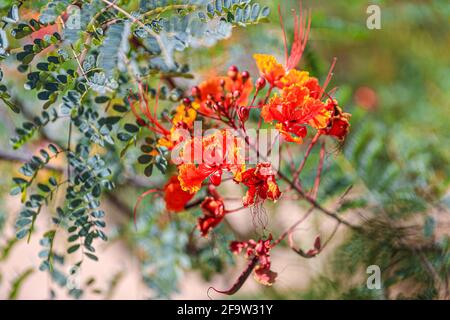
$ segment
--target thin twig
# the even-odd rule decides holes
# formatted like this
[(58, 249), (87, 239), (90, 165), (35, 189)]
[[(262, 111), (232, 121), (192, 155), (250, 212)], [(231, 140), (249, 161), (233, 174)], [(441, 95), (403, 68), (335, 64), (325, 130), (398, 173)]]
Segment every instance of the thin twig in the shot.
[(164, 44), (163, 44), (159, 35), (154, 31), (138, 19), (134, 17), (126, 11), (117, 5), (107, 0), (101, 0), (106, 4), (107, 4), (111, 7), (120, 12), (133, 22), (137, 24), (153, 37), (156, 39), (160, 48), (162, 55), (165, 57), (166, 63), (170, 64), (171, 59), (169, 56)]

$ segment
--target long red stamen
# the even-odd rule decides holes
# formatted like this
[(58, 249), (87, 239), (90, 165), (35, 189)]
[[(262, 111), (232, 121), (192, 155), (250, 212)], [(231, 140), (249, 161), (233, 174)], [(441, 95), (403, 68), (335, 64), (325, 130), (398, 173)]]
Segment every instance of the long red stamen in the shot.
[(321, 99), (325, 91), (331, 80), (333, 76), (333, 70), (334, 70), (337, 59), (338, 58), (334, 57), (327, 76), (325, 81), (322, 87), (321, 94), (320, 92), (319, 99)]
[(311, 25), (311, 10), (308, 11), (308, 17), (303, 11), (302, 4), (300, 0), (300, 12), (298, 16), (295, 10), (293, 10), (294, 20), (294, 41), (291, 50), (291, 52), (286, 64), (286, 69), (289, 70), (295, 68), (298, 64), (301, 58), (306, 47), (307, 42), (309, 37)]
[(284, 25), (282, 16), (281, 11), (281, 5), (278, 5), (278, 9), (280, 25), (283, 33), (283, 37), (285, 56), (285, 64), (287, 65), (288, 63), (289, 55), (287, 43), (287, 38), (286, 31)]
[[(139, 95), (139, 106), (141, 111), (150, 122), (150, 125), (153, 127), (148, 126), (149, 128), (157, 133), (165, 136), (170, 134), (170, 131), (168, 130), (160, 124), (156, 117), (153, 117), (150, 111), (149, 106), (148, 95), (143, 87), (141, 82), (138, 83)], [(135, 115), (136, 117), (136, 113), (134, 110)]]

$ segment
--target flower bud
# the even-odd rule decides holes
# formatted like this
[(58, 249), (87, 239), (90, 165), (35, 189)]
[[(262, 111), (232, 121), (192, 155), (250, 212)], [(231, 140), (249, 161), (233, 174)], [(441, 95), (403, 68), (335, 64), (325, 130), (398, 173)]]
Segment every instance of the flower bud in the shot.
[(250, 75), (248, 71), (243, 71), (241, 75), (242, 77), (242, 82), (245, 83), (250, 77)]
[(264, 77), (259, 77), (256, 82), (256, 86), (255, 84), (257, 90), (260, 90), (264, 88), (266, 84), (266, 81)]
[(234, 65), (232, 65), (228, 70), (227, 74), (229, 78), (233, 80), (234, 82), (237, 78), (238, 74), (239, 71), (238, 68)]
[(238, 99), (240, 97), (241, 93), (239, 90), (235, 90), (233, 93), (233, 97), (234, 99)]
[(190, 99), (186, 97), (186, 98), (183, 99), (183, 104), (186, 106), (190, 106), (191, 104), (191, 100)]
[(247, 121), (249, 117), (249, 108), (243, 106), (238, 108), (238, 112), (237, 113), (240, 120), (243, 123)]

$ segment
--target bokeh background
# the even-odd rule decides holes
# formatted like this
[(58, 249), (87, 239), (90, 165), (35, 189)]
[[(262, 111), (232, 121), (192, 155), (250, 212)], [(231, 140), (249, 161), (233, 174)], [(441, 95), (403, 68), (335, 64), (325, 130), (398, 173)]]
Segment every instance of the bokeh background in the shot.
[[(369, 226), (370, 234), (364, 237), (356, 235), (341, 227), (326, 250), (317, 258), (304, 260), (286, 248), (275, 250), (272, 255), (273, 269), (279, 273), (279, 279), (273, 287), (262, 287), (250, 278), (235, 298), (302, 299), (360, 299), (437, 298), (436, 282), (423, 264), (421, 244), (431, 244), (439, 246), (438, 253), (424, 251), (425, 260), (445, 279), (450, 261), (448, 250), (450, 192), (449, 187), (450, 132), (449, 128), (450, 110), (450, 6), (447, 1), (352, 1), (304, 1), (303, 5), (313, 11), (312, 34), (300, 66), (321, 79), (325, 77), (333, 57), (338, 58), (331, 87), (337, 87), (336, 96), (345, 110), (353, 114), (351, 132), (345, 144), (328, 150), (327, 169), (319, 199), (331, 208), (336, 202), (336, 197), (352, 184), (344, 214), (349, 220)], [(208, 287), (226, 288), (232, 284), (244, 266), (244, 259), (233, 259), (225, 250), (230, 230), (243, 238), (255, 234), (250, 215), (245, 212), (229, 217), (223, 231), (219, 231), (198, 259), (190, 259), (184, 250), (187, 236), (165, 216), (155, 214), (164, 206), (158, 202), (144, 202), (137, 232), (126, 212), (140, 193), (139, 189), (122, 184), (113, 196), (104, 201), (107, 217), (107, 230), (111, 240), (99, 248), (99, 262), (86, 261), (81, 272), (81, 281), (89, 288), (83, 298), (143, 299), (157, 295), (161, 297), (206, 299)], [(54, 297), (67, 299), (66, 293), (53, 285), (47, 274), (38, 270), (39, 237), (33, 237), (30, 244), (14, 240), (14, 222), (20, 206), (19, 198), (8, 196), (12, 178), (19, 166), (17, 158), (30, 157), (46, 139), (36, 139), (18, 154), (13, 151), (9, 142), (15, 127), (24, 120), (0, 106), (0, 298), (44, 299)], [(232, 37), (208, 49), (190, 49), (179, 57), (189, 63), (196, 76), (196, 80), (184, 80), (180, 83), (187, 88), (213, 74), (221, 74), (232, 63), (256, 76), (256, 67), (252, 59), (253, 53), (271, 53), (283, 60), (283, 43), (276, 8), (281, 3), (285, 22), (291, 38), (293, 25), (290, 9), (298, 7), (298, 1), (265, 1), (272, 9), (271, 22), (234, 30)], [(267, 208), (270, 224), (274, 232), (279, 232), (297, 220), (306, 209), (299, 201), (285, 201)], [(318, 233), (326, 237), (334, 229), (334, 222), (317, 214), (310, 218), (296, 234), (295, 239), (301, 247), (309, 248)], [(10, 68), (2, 66), (14, 95), (20, 97), (29, 112), (34, 112), (37, 102), (23, 87), (23, 79)], [(383, 273), (383, 287), (379, 290), (367, 290), (365, 269), (372, 264), (380, 265)], [(366, 26), (367, 8), (372, 3), (381, 7), (381, 30), (369, 30)], [(185, 213), (172, 218), (189, 230), (194, 220)], [(37, 232), (44, 232), (51, 215), (51, 205), (49, 214), (38, 221)], [(231, 182), (223, 187), (230, 196), (241, 196)], [(401, 250), (396, 245), (399, 236), (410, 244), (411, 250)], [(50, 134), (58, 134), (59, 127), (50, 129)], [(399, 225), (407, 232), (398, 234)]]

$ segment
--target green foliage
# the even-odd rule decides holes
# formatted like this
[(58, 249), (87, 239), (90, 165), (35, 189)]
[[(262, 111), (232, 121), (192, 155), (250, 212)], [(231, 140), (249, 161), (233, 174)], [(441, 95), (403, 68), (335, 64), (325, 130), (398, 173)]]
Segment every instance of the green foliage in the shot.
[(21, 128), (16, 128), (16, 133), (18, 135), (10, 139), (13, 149), (18, 149), (30, 140), (34, 135), (36, 133), (41, 129), (51, 122), (55, 122), (58, 118), (57, 112), (53, 109), (48, 112), (43, 110), (40, 117), (38, 116), (34, 117), (33, 122), (29, 121), (22, 123)]

